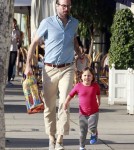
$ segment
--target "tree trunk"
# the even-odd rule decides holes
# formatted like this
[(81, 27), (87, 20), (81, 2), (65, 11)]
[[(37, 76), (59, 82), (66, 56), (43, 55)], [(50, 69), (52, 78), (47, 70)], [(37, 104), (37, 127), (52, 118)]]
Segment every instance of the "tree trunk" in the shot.
[(3, 150), (5, 149), (5, 125), (4, 108), (4, 101), (5, 89), (5, 85), (7, 77), (8, 64), (9, 58), (9, 53), (11, 41), (11, 34), (12, 26), (14, 6), (14, 0), (0, 0), (0, 75), (1, 73), (0, 78), (0, 149)]
[(89, 54), (93, 60), (92, 56), (93, 54), (93, 50), (94, 38), (95, 29), (93, 24), (90, 25), (89, 23), (89, 28), (90, 34), (91, 38), (90, 36), (91, 42), (90, 43)]
[(93, 47), (94, 39), (92, 35), (91, 38), (91, 39), (89, 51), (89, 54), (92, 58), (93, 52)]

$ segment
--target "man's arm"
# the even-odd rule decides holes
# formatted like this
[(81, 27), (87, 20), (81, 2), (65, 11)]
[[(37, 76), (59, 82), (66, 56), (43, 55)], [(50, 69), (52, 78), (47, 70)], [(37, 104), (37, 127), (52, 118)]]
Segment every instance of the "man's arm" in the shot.
[(80, 48), (76, 37), (74, 39), (74, 47), (75, 51), (79, 58), (83, 57), (82, 56), (82, 52)]
[(24, 73), (25, 73), (26, 76), (29, 72), (32, 73), (31, 64), (32, 57), (34, 53), (39, 40), (39, 38), (36, 34), (34, 38), (32, 41), (32, 42), (29, 47), (27, 57), (26, 64), (26, 68)]

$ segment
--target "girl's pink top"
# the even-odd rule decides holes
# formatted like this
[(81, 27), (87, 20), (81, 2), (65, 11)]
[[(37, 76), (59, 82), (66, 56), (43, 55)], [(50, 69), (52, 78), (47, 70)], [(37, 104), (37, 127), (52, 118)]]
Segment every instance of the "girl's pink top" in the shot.
[(97, 101), (96, 95), (100, 95), (100, 88), (98, 84), (97, 83), (93, 83), (89, 86), (85, 86), (81, 83), (77, 83), (79, 84), (76, 84), (69, 94), (72, 97), (77, 94), (79, 98), (79, 113), (84, 115), (88, 116), (95, 113), (99, 111), (99, 107)]

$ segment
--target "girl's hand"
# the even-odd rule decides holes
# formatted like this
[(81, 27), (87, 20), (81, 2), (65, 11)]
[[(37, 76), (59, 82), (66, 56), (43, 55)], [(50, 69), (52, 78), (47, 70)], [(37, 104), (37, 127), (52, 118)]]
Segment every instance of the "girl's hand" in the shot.
[(70, 95), (68, 95), (63, 105), (63, 108), (66, 112), (68, 107), (68, 106), (71, 99)]
[(63, 105), (63, 109), (66, 110), (67, 110), (67, 106), (68, 108), (67, 103), (64, 103)]

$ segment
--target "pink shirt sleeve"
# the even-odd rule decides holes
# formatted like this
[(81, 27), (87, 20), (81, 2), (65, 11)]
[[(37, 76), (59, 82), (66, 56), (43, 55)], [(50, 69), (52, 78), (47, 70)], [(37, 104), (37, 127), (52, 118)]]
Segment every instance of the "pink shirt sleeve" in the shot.
[(78, 89), (77, 91), (78, 87), (78, 84), (76, 84), (69, 94), (71, 98), (72, 97), (74, 97), (77, 93), (78, 95)]

